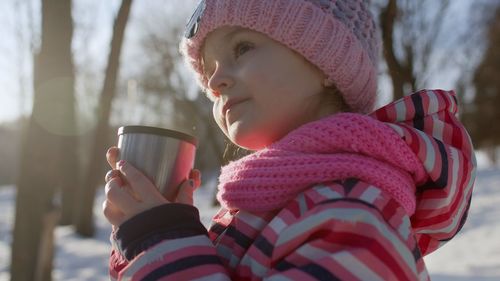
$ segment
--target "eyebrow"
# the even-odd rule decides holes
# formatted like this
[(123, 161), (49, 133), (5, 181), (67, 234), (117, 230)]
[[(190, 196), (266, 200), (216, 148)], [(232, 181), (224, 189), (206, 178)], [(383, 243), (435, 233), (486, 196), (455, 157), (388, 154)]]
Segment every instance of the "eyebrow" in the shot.
[(243, 33), (248, 31), (242, 28), (238, 27), (232, 31), (223, 36), (223, 40), (229, 41), (230, 40), (239, 33)]
[[(223, 41), (229, 41), (238, 34), (241, 33), (249, 32), (250, 31), (240, 27), (238, 27), (226, 34), (220, 39)], [(203, 70), (205, 73), (207, 69), (204, 67), (206, 66), (205, 61), (205, 55), (204, 57), (205, 52), (203, 51), (202, 53), (201, 60), (203, 64)], [(205, 48), (204, 49), (205, 51)]]

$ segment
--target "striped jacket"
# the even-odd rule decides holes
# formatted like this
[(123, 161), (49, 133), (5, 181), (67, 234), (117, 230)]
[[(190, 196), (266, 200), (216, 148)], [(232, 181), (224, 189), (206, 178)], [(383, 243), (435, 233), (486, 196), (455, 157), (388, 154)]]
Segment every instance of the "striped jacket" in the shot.
[[(435, 250), (455, 236), (466, 220), (475, 176), (475, 160), (470, 140), (465, 130), (455, 118), (457, 107), (453, 92), (437, 91), (421, 91), (377, 110), (371, 116), (392, 127), (408, 144), (424, 165), (428, 175), (428, 182), (417, 188), (417, 210), (410, 218), (400, 205), (380, 188), (354, 178), (318, 184), (300, 193), (283, 208), (273, 212), (253, 213), (242, 210), (231, 212), (222, 208), (214, 218), (208, 233), (201, 224), (196, 207), (178, 204), (169, 204), (155, 208), (139, 215), (124, 223), (117, 232), (112, 234), (113, 245), (110, 262), (110, 279), (127, 280), (429, 280), (422, 256)], [(165, 220), (149, 220), (153, 216), (162, 216)]]

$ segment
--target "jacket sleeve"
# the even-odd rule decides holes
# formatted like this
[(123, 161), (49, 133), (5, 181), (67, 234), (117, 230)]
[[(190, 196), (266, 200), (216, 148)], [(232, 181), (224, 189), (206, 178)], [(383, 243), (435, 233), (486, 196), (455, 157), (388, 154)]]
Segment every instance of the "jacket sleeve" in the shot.
[(110, 280), (157, 280), (161, 279), (178, 280), (188, 280), (215, 275), (213, 276), (225, 276), (224, 269), (208, 236), (207, 231), (200, 221), (198, 210), (193, 206), (182, 204), (173, 203), (163, 205), (144, 212), (123, 223), (112, 235), (112, 251), (110, 261)]
[(306, 212), (298, 221), (282, 229), (275, 229), (279, 234), (272, 251), (273, 268), (264, 280), (429, 280), (428, 276), (415, 239), (411, 231), (409, 218), (398, 204), (389, 199), (383, 209), (360, 199), (348, 198), (340, 198), (322, 202)]
[(123, 256), (115, 247), (116, 246), (112, 246), (109, 262), (109, 274), (110, 280), (117, 280), (118, 278), (119, 273), (128, 265), (128, 261)]

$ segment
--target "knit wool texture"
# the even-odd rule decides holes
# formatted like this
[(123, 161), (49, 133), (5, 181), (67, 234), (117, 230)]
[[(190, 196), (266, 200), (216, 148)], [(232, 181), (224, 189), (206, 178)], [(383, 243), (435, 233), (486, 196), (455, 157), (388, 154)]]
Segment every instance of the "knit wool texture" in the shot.
[(345, 101), (355, 113), (369, 113), (373, 108), (376, 96), (377, 82), (377, 65), (380, 41), (378, 37), (373, 17), (368, 9), (369, 5), (369, 0), (209, 0), (205, 0), (199, 5), (206, 5), (195, 30), (194, 36), (184, 38), (181, 42), (180, 49), (185, 59), (197, 75), (199, 85), (208, 92), (208, 80), (203, 73), (200, 53), (207, 35), (216, 29), (223, 26), (238, 26), (260, 32), (281, 43), (300, 54), (324, 73), (328, 81), (334, 84), (342, 94)]
[(351, 113), (340, 113), (306, 124), (295, 130), (277, 142), (262, 150), (230, 163), (222, 168), (219, 180), (219, 190), (217, 196), (223, 207), (232, 210), (239, 209), (258, 212), (270, 211), (282, 208), (300, 192), (317, 184), (352, 178), (356, 178), (378, 187), (389, 193), (406, 211), (410, 216), (415, 212), (416, 202), (415, 192), (416, 184), (422, 184), (426, 179), (426, 173), (422, 164), (406, 143), (393, 129), (383, 123), (368, 116)]

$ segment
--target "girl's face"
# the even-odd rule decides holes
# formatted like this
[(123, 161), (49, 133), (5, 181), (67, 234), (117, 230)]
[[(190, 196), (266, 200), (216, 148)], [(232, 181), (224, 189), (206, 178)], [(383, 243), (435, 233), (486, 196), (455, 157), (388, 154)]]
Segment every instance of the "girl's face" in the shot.
[(261, 33), (237, 27), (222, 27), (213, 32), (207, 37), (202, 53), (202, 58), (205, 74), (208, 79), (209, 97), (213, 102), (213, 115), (220, 128), (233, 143), (250, 150), (257, 150), (265, 147), (278, 140), (294, 129), (304, 124), (333, 113), (334, 109), (322, 102), (324, 74), (299, 54)]

